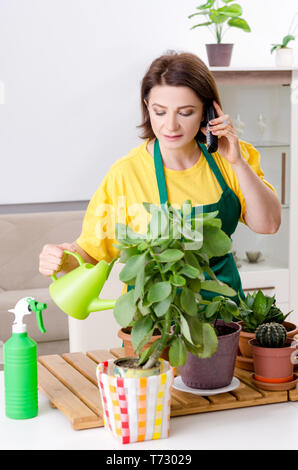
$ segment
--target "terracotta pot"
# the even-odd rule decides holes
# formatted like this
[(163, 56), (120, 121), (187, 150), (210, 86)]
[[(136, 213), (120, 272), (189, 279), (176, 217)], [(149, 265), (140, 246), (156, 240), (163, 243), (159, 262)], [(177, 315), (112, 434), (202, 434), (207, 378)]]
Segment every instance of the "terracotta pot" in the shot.
[(188, 352), (186, 362), (184, 366), (180, 366), (179, 369), (183, 383), (189, 387), (203, 389), (214, 389), (224, 387), (230, 384), (233, 378), (235, 364), (238, 347), (241, 324), (233, 322), (226, 323), (222, 320), (218, 320), (216, 325), (225, 325), (229, 326), (233, 329), (232, 333), (226, 335), (218, 336), (218, 347), (216, 352), (209, 358), (202, 359)]
[[(128, 357), (137, 357), (133, 348), (131, 340), (131, 327), (126, 327), (128, 328), (121, 328), (118, 332), (118, 337), (121, 338), (124, 344), (124, 348), (125, 354)], [(156, 332), (158, 334), (154, 334), (150, 339), (148, 343), (143, 347), (142, 351), (143, 351), (149, 347), (150, 347), (153, 342), (161, 337), (160, 333), (159, 335), (157, 329), (154, 333)], [(166, 348), (161, 355), (161, 359), (162, 358), (168, 361), (169, 361), (169, 355), (168, 357), (169, 349), (170, 348)]]
[(294, 376), (293, 375), (294, 365), (291, 359), (292, 352), (298, 353), (297, 349), (298, 343), (288, 338), (285, 346), (281, 348), (272, 348), (259, 346), (256, 339), (249, 340), (252, 350), (255, 371), (254, 378), (257, 380), (270, 383), (279, 383), (292, 381)]
[(206, 44), (207, 55), (208, 57), (209, 66), (229, 66), (230, 64), (233, 46), (233, 44), (227, 44), (219, 43), (221, 44), (214, 43), (216, 44)]
[[(239, 343), (239, 349), (242, 356), (248, 357), (252, 358), (252, 351), (249, 342), (251, 339), (255, 339), (255, 333), (251, 333), (241, 330), (240, 334)], [(287, 331), (287, 336), (288, 338), (292, 338), (298, 333), (298, 329), (296, 325), (290, 322), (285, 321), (283, 324), (285, 327)], [(240, 321), (239, 323), (243, 328), (243, 321)]]

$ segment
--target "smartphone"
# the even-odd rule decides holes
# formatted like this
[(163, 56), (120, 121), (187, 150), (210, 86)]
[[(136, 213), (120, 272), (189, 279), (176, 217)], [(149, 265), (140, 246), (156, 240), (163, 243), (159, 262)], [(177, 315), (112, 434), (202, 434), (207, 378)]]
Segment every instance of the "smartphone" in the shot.
[(206, 126), (206, 143), (207, 149), (209, 153), (213, 153), (217, 151), (218, 145), (218, 137), (212, 134), (208, 129), (208, 125), (209, 121), (217, 117), (217, 115), (214, 107), (211, 103), (207, 105), (206, 112), (207, 125)]

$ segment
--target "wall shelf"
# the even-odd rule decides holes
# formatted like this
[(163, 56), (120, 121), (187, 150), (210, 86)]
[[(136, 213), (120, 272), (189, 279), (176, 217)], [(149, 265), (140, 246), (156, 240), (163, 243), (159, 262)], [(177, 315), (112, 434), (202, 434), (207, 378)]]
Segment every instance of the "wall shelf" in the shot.
[[(278, 233), (269, 235), (255, 233), (243, 224), (239, 224), (235, 233), (232, 238), (234, 249), (240, 260), (241, 266), (239, 271), (244, 291), (262, 289), (269, 294), (275, 294), (277, 302), (285, 313), (292, 309), (290, 321), (298, 324), (298, 291), (297, 287), (298, 273), (298, 246), (297, 242), (298, 222), (298, 188), (297, 184), (298, 164), (297, 156), (298, 152), (298, 100), (297, 96), (298, 78), (298, 66), (289, 68), (273, 67), (210, 67), (220, 91), (220, 95), (223, 100), (223, 107), (232, 117), (239, 114), (241, 120), (245, 121), (245, 136), (239, 138), (254, 146), (261, 154), (261, 165), (267, 180), (276, 188), (282, 204), (282, 223)], [(247, 251), (262, 251), (266, 259), (262, 262), (255, 264), (244, 261), (245, 253)], [(267, 126), (263, 140), (257, 134), (258, 130), (257, 117), (261, 111), (267, 119)]]

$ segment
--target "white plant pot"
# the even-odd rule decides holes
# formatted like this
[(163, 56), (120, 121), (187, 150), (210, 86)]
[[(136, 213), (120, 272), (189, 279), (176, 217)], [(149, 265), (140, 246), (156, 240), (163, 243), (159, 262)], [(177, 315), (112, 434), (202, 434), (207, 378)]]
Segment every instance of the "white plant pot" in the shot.
[(276, 51), (275, 60), (276, 66), (279, 67), (291, 67), (293, 64), (293, 49), (289, 48), (278, 48)]

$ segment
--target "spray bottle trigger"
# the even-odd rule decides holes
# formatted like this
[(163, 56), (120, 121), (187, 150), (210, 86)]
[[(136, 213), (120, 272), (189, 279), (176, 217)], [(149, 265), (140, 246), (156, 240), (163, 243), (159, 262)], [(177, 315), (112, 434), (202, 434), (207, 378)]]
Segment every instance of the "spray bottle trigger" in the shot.
[(38, 326), (41, 332), (45, 334), (46, 330), (43, 323), (42, 312), (43, 310), (47, 308), (47, 304), (43, 303), (40, 303), (32, 299), (28, 298), (27, 300), (29, 304), (29, 308), (32, 309), (30, 310), (36, 313), (36, 315)]

